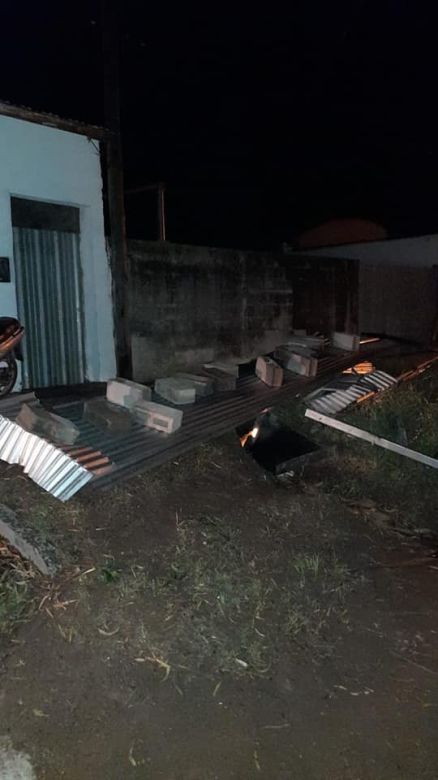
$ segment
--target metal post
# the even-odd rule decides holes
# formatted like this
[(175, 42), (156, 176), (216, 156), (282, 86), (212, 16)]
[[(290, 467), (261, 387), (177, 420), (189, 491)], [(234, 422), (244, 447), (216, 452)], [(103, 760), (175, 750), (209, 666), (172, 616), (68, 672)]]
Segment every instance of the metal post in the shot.
[(165, 212), (165, 186), (162, 182), (158, 186), (158, 217), (159, 239), (161, 241), (166, 241), (166, 235)]

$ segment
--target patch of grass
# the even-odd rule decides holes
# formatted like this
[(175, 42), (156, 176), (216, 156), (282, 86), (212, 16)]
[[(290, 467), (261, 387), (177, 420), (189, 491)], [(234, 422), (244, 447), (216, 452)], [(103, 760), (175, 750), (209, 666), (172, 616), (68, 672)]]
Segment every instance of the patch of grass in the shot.
[[(262, 676), (273, 667), (281, 651), (291, 652), (294, 642), (311, 645), (317, 653), (323, 650), (322, 630), (343, 606), (344, 595), (353, 582), (346, 567), (332, 554), (307, 552), (294, 555), (288, 543), (271, 544), (268, 550), (263, 550), (264, 528), (260, 532), (254, 546), (243, 540), (241, 533), (232, 523), (220, 517), (201, 515), (177, 522), (177, 544), (146, 567), (135, 567), (120, 575), (113, 591), (114, 601), (105, 608), (113, 623), (118, 625), (131, 619), (137, 627), (133, 639), (136, 655), (169, 675), (171, 671), (185, 670), (194, 673)], [(135, 622), (127, 606), (135, 610)]]
[(31, 616), (35, 608), (35, 593), (33, 585), (35, 574), (30, 565), (24, 563), (18, 555), (10, 550), (6, 545), (0, 545), (0, 638), (4, 639), (12, 634), (19, 625)]
[[(381, 507), (399, 510), (397, 523), (414, 527), (436, 527), (438, 507), (438, 475), (436, 470), (380, 448), (317, 424), (313, 424), (304, 417), (305, 407), (293, 404), (291, 408), (291, 419), (295, 419), (295, 428), (331, 451), (321, 467), (315, 466), (314, 473), (326, 492), (332, 492), (347, 498), (371, 498)], [(341, 415), (341, 419), (363, 429), (433, 457), (438, 457), (438, 366), (433, 366), (420, 376), (362, 404), (351, 407)], [(288, 419), (288, 404), (280, 412)], [(306, 473), (306, 480), (312, 477), (310, 466)]]

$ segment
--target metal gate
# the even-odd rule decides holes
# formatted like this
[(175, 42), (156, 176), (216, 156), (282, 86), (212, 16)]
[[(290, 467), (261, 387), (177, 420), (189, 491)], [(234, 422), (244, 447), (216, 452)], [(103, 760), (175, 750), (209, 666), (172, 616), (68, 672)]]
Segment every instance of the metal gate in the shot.
[(24, 359), (23, 368), (23, 385), (27, 388), (77, 384), (84, 382), (84, 359), (82, 315), (81, 274), (79, 243), (80, 237), (78, 233), (20, 227), (13, 227), (18, 314), (25, 329), (23, 344)]

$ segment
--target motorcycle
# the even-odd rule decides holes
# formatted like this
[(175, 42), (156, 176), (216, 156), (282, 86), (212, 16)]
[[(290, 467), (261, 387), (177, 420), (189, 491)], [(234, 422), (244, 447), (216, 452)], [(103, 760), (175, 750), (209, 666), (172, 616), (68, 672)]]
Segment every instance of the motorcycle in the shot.
[(17, 360), (22, 360), (21, 341), (25, 330), (17, 319), (10, 317), (0, 317), (0, 398), (7, 396), (12, 390), (16, 382), (18, 370), (17, 365)]

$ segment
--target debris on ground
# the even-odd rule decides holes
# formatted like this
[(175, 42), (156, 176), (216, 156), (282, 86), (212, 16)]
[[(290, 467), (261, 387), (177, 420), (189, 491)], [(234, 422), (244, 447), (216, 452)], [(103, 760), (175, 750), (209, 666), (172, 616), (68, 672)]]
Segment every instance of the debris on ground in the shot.
[(384, 438), (375, 435), (357, 427), (333, 418), (315, 411), (311, 409), (307, 409), (305, 415), (306, 417), (322, 424), (340, 431), (350, 436), (358, 438), (411, 459), (429, 466), (435, 469), (438, 469), (438, 459), (429, 456), (403, 446)]

